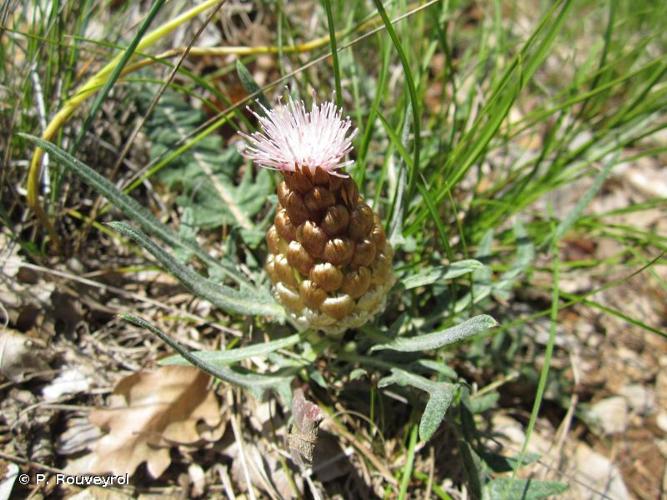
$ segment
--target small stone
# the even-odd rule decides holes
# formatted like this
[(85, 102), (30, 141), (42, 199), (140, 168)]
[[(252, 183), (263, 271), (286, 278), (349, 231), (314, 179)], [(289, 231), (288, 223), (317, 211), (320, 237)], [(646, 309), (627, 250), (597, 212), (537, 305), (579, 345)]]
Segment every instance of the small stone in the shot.
[(656, 423), (657, 425), (662, 431), (667, 433), (667, 412), (662, 412), (657, 415), (656, 419)]
[[(622, 472), (608, 458), (594, 451), (583, 443), (578, 443), (574, 457), (574, 463), (576, 467), (575, 481), (570, 482), (572, 498), (593, 498), (590, 493), (595, 490), (604, 492), (604, 498), (623, 500), (632, 498), (624, 482)], [(594, 497), (599, 499), (599, 494)]]
[(624, 398), (620, 396), (614, 396), (602, 400), (594, 404), (589, 411), (589, 415), (597, 421), (605, 434), (623, 433), (626, 429), (628, 424), (628, 404)]
[(663, 355), (659, 357), (659, 365), (663, 368), (667, 368), (667, 355)]
[(655, 383), (655, 391), (656, 397), (662, 409), (667, 409), (667, 370), (664, 366), (657, 375)]
[(667, 459), (667, 440), (661, 439), (663, 440), (658, 440), (656, 441), (656, 445), (658, 448), (663, 458)]
[(633, 384), (621, 388), (620, 393), (627, 401), (631, 411), (640, 415), (650, 415), (655, 409), (655, 394), (653, 390), (640, 384)]

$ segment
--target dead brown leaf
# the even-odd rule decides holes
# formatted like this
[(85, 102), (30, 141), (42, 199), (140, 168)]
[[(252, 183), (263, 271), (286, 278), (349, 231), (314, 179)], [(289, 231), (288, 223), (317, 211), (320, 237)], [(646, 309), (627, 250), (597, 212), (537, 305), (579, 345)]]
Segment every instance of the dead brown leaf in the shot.
[(71, 464), (69, 469), (84, 473), (96, 473), (133, 474), (141, 462), (146, 462), (148, 472), (156, 479), (170, 466), (169, 447), (181, 444), (192, 445), (205, 439), (197, 425), (201, 420), (210, 428), (216, 428), (219, 432), (206, 436), (220, 438), (223, 421), (220, 406), (214, 392), (208, 389), (209, 376), (194, 367), (180, 366), (166, 366), (153, 371), (142, 371), (131, 375), (120, 381), (114, 390), (110, 409), (94, 409), (89, 417), (92, 424), (108, 432), (91, 447), (92, 453)]

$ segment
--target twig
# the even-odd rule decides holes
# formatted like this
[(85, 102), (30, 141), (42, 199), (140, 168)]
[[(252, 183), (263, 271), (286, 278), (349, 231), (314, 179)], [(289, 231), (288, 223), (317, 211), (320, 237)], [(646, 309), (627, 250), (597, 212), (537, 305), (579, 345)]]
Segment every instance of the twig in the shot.
[(424, 499), (430, 499), (431, 495), (434, 478), (434, 470), (435, 466), (434, 449), (432, 445), (429, 449), (429, 460), (428, 458), (429, 465), (429, 469), (428, 480), (426, 490), (424, 494)]
[(388, 468), (383, 464), (381, 460), (377, 457), (369, 450), (359, 442), (355, 438), (351, 433), (347, 431), (344, 427), (333, 419), (328, 419), (329, 424), (333, 426), (338, 434), (343, 438), (350, 442), (375, 468), (384, 478), (388, 482), (396, 487), (399, 484)]
[[(256, 500), (256, 497), (248, 469), (247, 460), (245, 455), (244, 446), (239, 423), (237, 420), (238, 416), (234, 413), (230, 419), (235, 440), (238, 447), (242, 470), (247, 486), (249, 496), (251, 500)], [(233, 393), (231, 387), (227, 392), (227, 402), (230, 408), (234, 406)]]
[(43, 470), (55, 474), (66, 474), (65, 470), (52, 467), (17, 456), (0, 451), (0, 458), (16, 463), (22, 464), (34, 469)]
[(226, 495), (229, 500), (236, 500), (236, 498), (227, 469), (225, 466), (220, 465), (218, 471), (219, 469), (219, 474), (221, 479), (224, 491)]

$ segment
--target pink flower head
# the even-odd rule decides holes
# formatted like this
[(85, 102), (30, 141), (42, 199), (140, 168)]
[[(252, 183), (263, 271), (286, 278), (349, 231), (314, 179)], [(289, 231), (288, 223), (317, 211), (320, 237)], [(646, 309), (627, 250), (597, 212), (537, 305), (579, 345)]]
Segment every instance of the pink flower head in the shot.
[(344, 162), (344, 158), (352, 149), (351, 140), (356, 133), (356, 129), (351, 129), (352, 125), (349, 117), (342, 118), (340, 109), (332, 102), (324, 102), (318, 105), (314, 102), (308, 113), (302, 100), (294, 101), (290, 98), (289, 102), (268, 110), (262, 106), (265, 116), (260, 116), (253, 112), (259, 122), (261, 130), (250, 135), (240, 134), (247, 140), (247, 146), (243, 152), (244, 156), (253, 160), (260, 166), (267, 168), (290, 172), (307, 168), (313, 175), (318, 167), (331, 174), (341, 176), (335, 171), (353, 163), (352, 159)]

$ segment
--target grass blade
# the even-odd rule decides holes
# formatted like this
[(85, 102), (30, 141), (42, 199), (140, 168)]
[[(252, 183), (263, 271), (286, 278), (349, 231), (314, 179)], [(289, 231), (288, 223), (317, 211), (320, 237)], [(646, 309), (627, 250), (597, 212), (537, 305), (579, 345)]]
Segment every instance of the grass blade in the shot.
[[(559, 277), (560, 275), (560, 258), (555, 242), (552, 248), (553, 267), (552, 272), (553, 285), (552, 300), (550, 314), (551, 323), (550, 328), (549, 337), (545, 351), (543, 364), (540, 374), (536, 393), (522, 448), (518, 458), (518, 463), (522, 463), (526, 454), (529, 441), (535, 426), (540, 409), (546, 387), (555, 340), (557, 327), (560, 295)], [(515, 468), (512, 475), (512, 479), (516, 478), (517, 469)]]
[(104, 101), (120, 76), (126, 64), (134, 54), (142, 39), (161, 8), (166, 0), (156, 0), (149, 11), (137, 32), (128, 45), (99, 92), (98, 92), (71, 150), (73, 155), (86, 134)]
[[(241, 83), (248, 94), (252, 95), (256, 95), (256, 98), (264, 108), (268, 109), (272, 108), (267, 98), (261, 88), (256, 82), (251, 74), (241, 60), (237, 58), (236, 63), (236, 70)], [(259, 113), (263, 113), (263, 110), (259, 109)]]
[(417, 172), (420, 164), (420, 156), (421, 132), (420, 127), (421, 121), (420, 108), (415, 85), (408, 59), (394, 28), (380, 0), (373, 0), (381, 17), (387, 31), (396, 49), (403, 68), (410, 99), (413, 118), (412, 120), (414, 133), (413, 166), (410, 170), (408, 181), (407, 198), (410, 201), (414, 192)]
[(413, 426), (410, 433), (406, 462), (402, 472), (399, 494), (398, 498), (401, 500), (405, 499), (407, 494), (409, 485), (413, 472), (415, 453), (415, 449), (417, 441), (417, 427)]
[(322, 0), (326, 13), (329, 32), (329, 39), (334, 72), (336, 100), (336, 105), (342, 108), (343, 104), (343, 100), (340, 69), (334, 22), (330, 0)]

